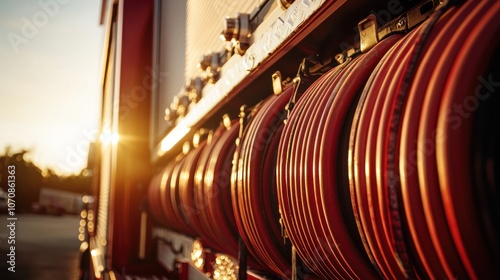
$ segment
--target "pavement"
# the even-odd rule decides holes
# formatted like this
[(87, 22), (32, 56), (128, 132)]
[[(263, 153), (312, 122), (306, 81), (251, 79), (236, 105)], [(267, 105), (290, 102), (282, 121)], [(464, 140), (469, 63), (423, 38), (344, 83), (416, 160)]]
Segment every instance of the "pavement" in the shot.
[[(78, 240), (79, 216), (66, 215), (62, 216), (52, 216), (33, 214), (19, 214), (14, 217), (18, 220), (8, 220), (9, 217), (5, 215), (0, 215), (0, 280), (77, 280), (79, 273), (79, 251), (80, 241)], [(11, 246), (15, 246), (15, 250), (12, 254)], [(14, 258), (15, 263), (9, 261)], [(10, 271), (9, 268), (16, 271), (14, 272)], [(11, 231), (15, 226), (15, 230)], [(11, 256), (15, 253), (15, 257)]]

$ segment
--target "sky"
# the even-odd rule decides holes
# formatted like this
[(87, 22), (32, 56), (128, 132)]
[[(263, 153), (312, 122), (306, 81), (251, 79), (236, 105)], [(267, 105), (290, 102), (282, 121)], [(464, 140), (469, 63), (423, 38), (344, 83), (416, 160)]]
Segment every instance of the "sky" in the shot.
[(99, 25), (101, 0), (0, 0), (0, 155), (4, 155), (6, 147), (10, 146), (13, 153), (24, 149), (30, 150), (27, 158), (44, 170), (51, 169), (61, 175), (77, 174), (86, 166), (89, 143), (97, 138), (97, 129), (100, 116), (102, 46), (104, 41), (104, 27)]

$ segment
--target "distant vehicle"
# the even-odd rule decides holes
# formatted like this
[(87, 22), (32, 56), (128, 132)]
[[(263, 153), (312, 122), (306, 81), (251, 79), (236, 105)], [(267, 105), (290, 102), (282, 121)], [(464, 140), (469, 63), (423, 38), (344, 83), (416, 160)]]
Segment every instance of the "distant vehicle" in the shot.
[(32, 210), (37, 213), (56, 215), (71, 214), (77, 214), (81, 211), (83, 206), (82, 201), (82, 194), (65, 191), (46, 188), (42, 188), (40, 191), (39, 200), (32, 205)]

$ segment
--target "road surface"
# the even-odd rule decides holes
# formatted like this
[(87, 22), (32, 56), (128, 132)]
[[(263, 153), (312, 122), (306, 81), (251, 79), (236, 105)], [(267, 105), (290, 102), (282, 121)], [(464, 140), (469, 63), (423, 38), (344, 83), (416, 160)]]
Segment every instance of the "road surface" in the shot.
[[(60, 217), (31, 214), (16, 214), (17, 220), (8, 220), (8, 216), (0, 215), (0, 279), (11, 280), (74, 280), (78, 279), (79, 253), (79, 249), (80, 243), (77, 238), (80, 218), (76, 216), (65, 215)], [(12, 258), (12, 254), (10, 246), (15, 246), (15, 263), (7, 263)], [(15, 245), (13, 244), (8, 244), (10, 237), (11, 243), (15, 239)], [(10, 271), (9, 268), (16, 271), (14, 272)], [(11, 231), (15, 226), (15, 230)], [(15, 264), (15, 268), (11, 267)]]

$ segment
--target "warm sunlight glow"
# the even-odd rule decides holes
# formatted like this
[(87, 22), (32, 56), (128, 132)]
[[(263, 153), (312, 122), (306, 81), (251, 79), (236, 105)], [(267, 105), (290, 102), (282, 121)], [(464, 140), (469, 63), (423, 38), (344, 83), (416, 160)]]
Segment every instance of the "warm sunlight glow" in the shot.
[(213, 279), (216, 280), (220, 279), (229, 280), (235, 280), (237, 279), (237, 275), (238, 269), (236, 260), (235, 260), (229, 256), (221, 254), (217, 255), (214, 267), (214, 272)]
[(82, 242), (80, 246), (80, 252), (82, 252), (86, 251), (89, 247), (89, 243), (87, 242)]
[(191, 259), (195, 267), (201, 270), (203, 268), (204, 264), (203, 248), (202, 243), (196, 240), (193, 244), (193, 248), (191, 254)]
[(178, 125), (163, 139), (161, 143), (161, 147), (159, 153), (160, 156), (164, 154), (164, 153), (168, 151), (184, 137), (190, 130), (190, 128), (184, 126), (180, 126)]
[(0, 129), (2, 133), (0, 140), (0, 153), (8, 146), (14, 151), (29, 150), (29, 160), (38, 166), (48, 176), (48, 169), (60, 175), (79, 174), (86, 165), (89, 142), (96, 140), (100, 116), (102, 92), (100, 80), (100, 72), (105, 26), (99, 24), (102, 2), (98, 0), (82, 1), (26, 0), (25, 1), (0, 1), (0, 33), (3, 37), (0, 41), (0, 60), (3, 64), (0, 68), (0, 110), (1, 114)]
[(119, 140), (119, 136), (118, 133), (113, 133), (109, 131), (105, 131), (100, 135), (100, 139), (102, 143), (107, 144), (111, 144), (115, 145), (117, 144)]
[(101, 259), (101, 253), (98, 249), (94, 249), (89, 253), (91, 253), (93, 266), (97, 269), (94, 270), (95, 277), (97, 278), (101, 278), (101, 273), (104, 269)]

